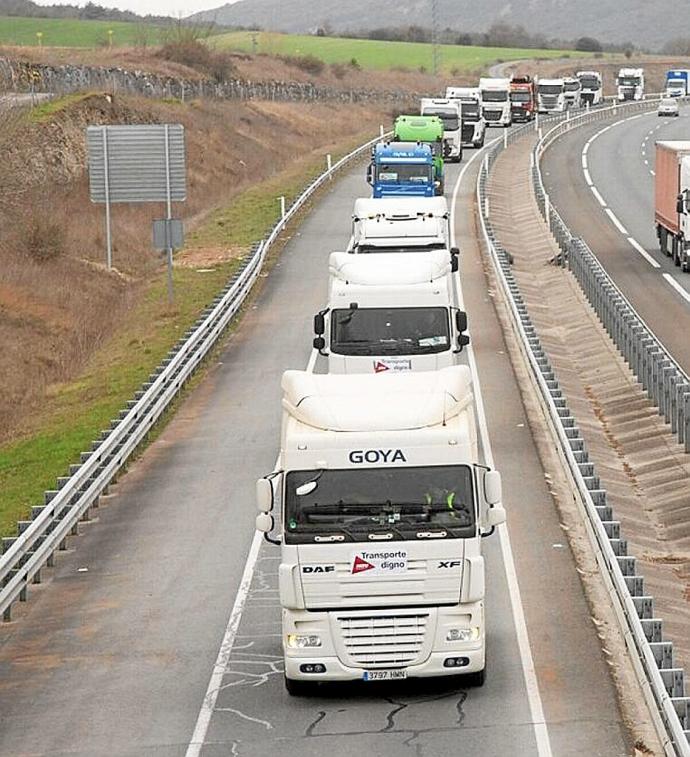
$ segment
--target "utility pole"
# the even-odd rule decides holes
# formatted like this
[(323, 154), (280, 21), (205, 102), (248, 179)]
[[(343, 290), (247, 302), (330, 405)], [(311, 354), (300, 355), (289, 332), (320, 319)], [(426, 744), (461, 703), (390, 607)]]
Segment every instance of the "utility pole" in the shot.
[(440, 68), (440, 58), (439, 29), (438, 4), (438, 0), (431, 0), (432, 39), (432, 71), (434, 75), (438, 75)]

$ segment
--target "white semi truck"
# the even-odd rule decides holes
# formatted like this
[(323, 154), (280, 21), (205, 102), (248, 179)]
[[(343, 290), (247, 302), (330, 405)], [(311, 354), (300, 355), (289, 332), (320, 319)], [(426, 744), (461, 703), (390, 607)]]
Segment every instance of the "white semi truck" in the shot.
[(420, 105), (420, 114), (424, 116), (438, 116), (443, 123), (444, 131), (444, 143), (447, 151), (444, 155), (444, 159), (450, 162), (460, 162), (462, 158), (462, 122), (463, 118), (462, 105), (459, 101), (443, 98), (422, 98)]
[(575, 108), (580, 106), (581, 86), (579, 79), (575, 77), (564, 77), (564, 95), (566, 104), (566, 108)]
[(556, 113), (565, 111), (567, 106), (565, 95), (565, 84), (562, 78), (554, 79), (539, 79), (537, 83), (537, 107), (540, 114)]
[(425, 198), (421, 197), (391, 197), (389, 198), (360, 198), (355, 201), (352, 234), (347, 251), (357, 253), (424, 251), (440, 249), (450, 250), (449, 210), (444, 197)]
[(288, 371), (283, 376), (281, 451), (277, 470), (257, 482), (257, 529), (281, 547), (279, 581), (286, 688), (291, 695), (307, 694), (314, 682), (362, 680), (371, 683), (417, 677), (464, 675), (480, 686), (484, 679), (486, 624), (484, 612), (485, 576), (481, 539), (505, 521), (500, 475), (480, 464), (470, 373), (465, 365), (432, 372), (344, 376)]
[(644, 91), (645, 85), (643, 68), (620, 68), (617, 78), (617, 96), (619, 101), (624, 101), (633, 100), (638, 101), (644, 99)]
[(601, 73), (596, 71), (577, 71), (576, 76), (580, 83), (581, 88), (580, 93), (580, 104), (582, 107), (598, 105), (601, 101), (603, 96), (603, 86)]
[(486, 122), (482, 114), (481, 94), (479, 88), (467, 87), (447, 87), (446, 92), (446, 98), (450, 100), (459, 100), (462, 105), (462, 141), (463, 147), (473, 147), (478, 148), (484, 146), (486, 127)]
[(328, 373), (336, 374), (399, 372), (434, 370), (457, 364), (460, 352), (468, 342), (466, 313), (459, 309), (457, 291), (451, 263), (446, 250), (436, 250), (429, 252), (410, 252), (385, 255), (356, 255), (340, 252), (332, 253), (329, 260), (329, 293), (327, 307), (315, 315), (313, 346), (328, 359)]
[(482, 104), (482, 113), (487, 125), (510, 126), (512, 121), (510, 94), (510, 78), (492, 78), (480, 78), (479, 86)]

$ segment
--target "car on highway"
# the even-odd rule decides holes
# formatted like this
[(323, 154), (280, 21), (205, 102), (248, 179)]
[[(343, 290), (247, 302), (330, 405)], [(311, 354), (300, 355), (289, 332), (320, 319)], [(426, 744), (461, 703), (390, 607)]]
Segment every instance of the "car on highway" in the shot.
[(658, 116), (679, 116), (679, 107), (677, 99), (665, 98), (660, 101), (657, 111)]

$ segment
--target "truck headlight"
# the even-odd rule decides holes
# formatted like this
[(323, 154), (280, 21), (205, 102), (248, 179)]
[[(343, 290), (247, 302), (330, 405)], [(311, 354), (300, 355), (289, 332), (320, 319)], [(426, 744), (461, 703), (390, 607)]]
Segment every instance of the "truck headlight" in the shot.
[(451, 642), (466, 642), (477, 641), (480, 637), (480, 630), (477, 626), (466, 629), (450, 628), (446, 635), (446, 641)]
[(317, 635), (309, 634), (311, 635), (297, 634), (287, 634), (287, 647), (293, 649), (300, 649), (320, 647), (322, 646), (321, 638)]

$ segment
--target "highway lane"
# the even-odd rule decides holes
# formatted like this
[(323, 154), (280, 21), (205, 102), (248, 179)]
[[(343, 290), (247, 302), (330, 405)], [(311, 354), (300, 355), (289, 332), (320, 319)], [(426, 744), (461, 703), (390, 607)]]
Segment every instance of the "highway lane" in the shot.
[[(78, 550), (60, 559), (56, 575), (9, 627), (0, 627), (0, 755), (184, 755), (187, 749), (240, 582), (253, 533), (255, 479), (272, 468), (279, 445), (280, 377), (284, 368), (305, 366), (310, 353), (311, 317), (326, 297), (326, 262), (329, 252), (347, 244), (353, 200), (367, 190), (361, 167), (333, 186), (289, 243), (257, 299), (210, 374), (111, 497), (91, 532), (78, 541)], [(486, 540), (488, 588), (489, 674), (484, 689), (465, 689), (460, 682), (379, 689), (336, 689), (309, 700), (289, 699), (283, 689), (276, 583), (277, 548), (262, 544), (245, 606), (201, 755), (349, 755), (355, 748), (381, 754), (440, 754), (533, 755), (538, 753), (527, 681), (532, 673), (519, 642), (520, 617), (515, 619), (516, 596), (504, 564), (507, 541)], [(473, 194), (472, 170), (462, 192), (457, 231), (466, 254), (462, 264), (476, 358), (485, 384), (488, 427), (498, 468), (504, 472), (511, 537), (549, 736), (555, 755), (623, 755), (629, 751), (613, 691), (572, 560), (555, 513), (491, 303), (476, 250), (470, 255), (475, 230), (467, 208)]]
[(574, 234), (584, 238), (622, 291), (683, 368), (690, 372), (690, 342), (687, 338), (687, 330), (678, 326), (690, 320), (690, 275), (682, 273), (659, 249), (654, 223), (654, 142), (658, 140), (690, 138), (690, 111), (683, 107), (679, 118), (663, 119), (652, 113), (630, 118), (595, 123), (575, 130), (561, 139), (545, 153), (542, 163), (545, 186), (553, 203)]

